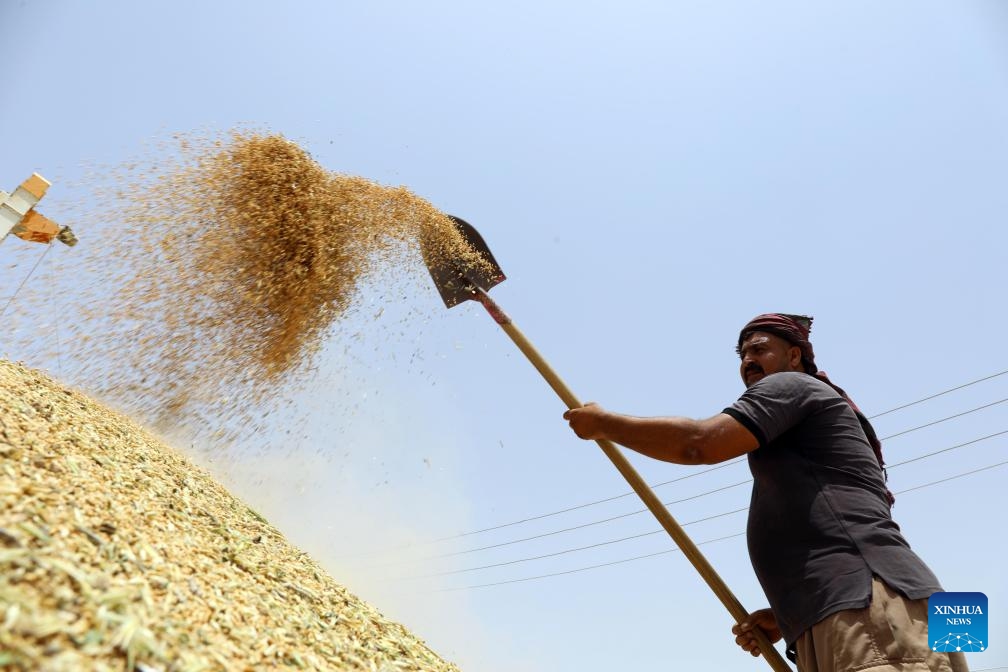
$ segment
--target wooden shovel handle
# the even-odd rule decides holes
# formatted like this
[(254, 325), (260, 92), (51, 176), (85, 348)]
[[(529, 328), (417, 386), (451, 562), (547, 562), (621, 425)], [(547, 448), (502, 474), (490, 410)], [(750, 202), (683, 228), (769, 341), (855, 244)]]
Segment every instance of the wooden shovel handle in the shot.
[[(748, 613), (668, 510), (616, 446), (608, 440), (597, 440), (598, 445), (657, 519), (738, 624), (748, 617)], [(476, 297), (563, 401), (569, 409), (582, 406), (582, 404), (511, 320), (484, 291), (477, 289)], [(753, 632), (764, 658), (776, 672), (794, 672), (758, 627)]]

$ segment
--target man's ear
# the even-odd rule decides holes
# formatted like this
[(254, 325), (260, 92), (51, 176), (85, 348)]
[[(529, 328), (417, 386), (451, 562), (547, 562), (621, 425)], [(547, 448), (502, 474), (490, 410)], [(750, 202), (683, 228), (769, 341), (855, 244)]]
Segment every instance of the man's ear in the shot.
[(792, 370), (799, 371), (804, 370), (802, 363), (802, 352), (800, 346), (791, 346), (788, 351), (789, 364)]

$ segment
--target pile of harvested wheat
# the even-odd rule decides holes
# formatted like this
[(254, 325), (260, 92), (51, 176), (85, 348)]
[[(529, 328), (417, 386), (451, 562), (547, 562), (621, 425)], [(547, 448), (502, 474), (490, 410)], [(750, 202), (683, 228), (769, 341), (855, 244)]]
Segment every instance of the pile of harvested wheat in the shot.
[(335, 582), (305, 554), (290, 546), (273, 527), (203, 472), (129, 420), (29, 369), (0, 360), (0, 668), (16, 670), (150, 670), (329, 669), (388, 672), (456, 670), (400, 625), (389, 621)]
[[(375, 281), (395, 288), (425, 277), (419, 248), (436, 261), (444, 254), (465, 265), (481, 265), (445, 214), (407, 190), (327, 171), (295, 144), (277, 135), (236, 133), (224, 140), (186, 139), (145, 165), (128, 167), (72, 220), (83, 239), (59, 273), (54, 266), (15, 301), (5, 321), (8, 348), (21, 338), (32, 361), (54, 362), (68, 379), (144, 422), (166, 429), (209, 431), (219, 438), (245, 440), (263, 421), (312, 367), (320, 350), (365, 283)], [(0, 361), (0, 666), (20, 670), (133, 669), (144, 670), (269, 669), (282, 665), (308, 669), (399, 670), (454, 670), (418, 640), (337, 585), (304, 554), (289, 546), (279, 533), (205, 474), (127, 419), (27, 369)], [(228, 444), (203, 437), (206, 448)]]

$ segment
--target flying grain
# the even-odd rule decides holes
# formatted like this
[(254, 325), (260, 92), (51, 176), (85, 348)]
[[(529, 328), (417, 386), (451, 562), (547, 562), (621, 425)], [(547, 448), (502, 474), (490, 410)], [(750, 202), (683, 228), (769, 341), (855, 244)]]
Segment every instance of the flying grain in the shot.
[(388, 284), (392, 288), (426, 275), (420, 253), (421, 243), (433, 260), (450, 258), (467, 267), (486, 263), (463, 240), (447, 215), (404, 187), (384, 186), (363, 178), (331, 172), (315, 161), (305, 150), (283, 136), (236, 131), (225, 139), (181, 137), (174, 148), (161, 148), (157, 160), (132, 166), (97, 201), (114, 205), (101, 216), (111, 224), (94, 230), (86, 275), (101, 282), (83, 294), (84, 316), (72, 325), (76, 343), (91, 362), (89, 370), (76, 378), (87, 388), (157, 426), (197, 420), (206, 430), (232, 432), (234, 427), (249, 427), (248, 410), (271, 405), (283, 386), (297, 385), (312, 368), (339, 320), (352, 308), (362, 285)]

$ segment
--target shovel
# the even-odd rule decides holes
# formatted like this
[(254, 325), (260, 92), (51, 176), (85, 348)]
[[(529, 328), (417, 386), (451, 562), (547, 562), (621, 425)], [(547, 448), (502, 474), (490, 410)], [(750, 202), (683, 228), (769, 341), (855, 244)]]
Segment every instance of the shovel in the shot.
[[(489, 296), (486, 291), (506, 279), (504, 275), (480, 234), (461, 218), (451, 217), (454, 224), (471, 249), (480, 254), (488, 264), (486, 268), (466, 267), (456, 260), (445, 259), (422, 246), (422, 253), (435, 285), (448, 309), (468, 300), (475, 300), (481, 304), (544, 378), (570, 410), (583, 405), (500, 307)], [(615, 445), (608, 440), (597, 440), (598, 445), (657, 519), (735, 620), (740, 624), (749, 614), (663, 504)], [(792, 672), (790, 668), (758, 627), (754, 631), (761, 653), (770, 666), (777, 672)]]

